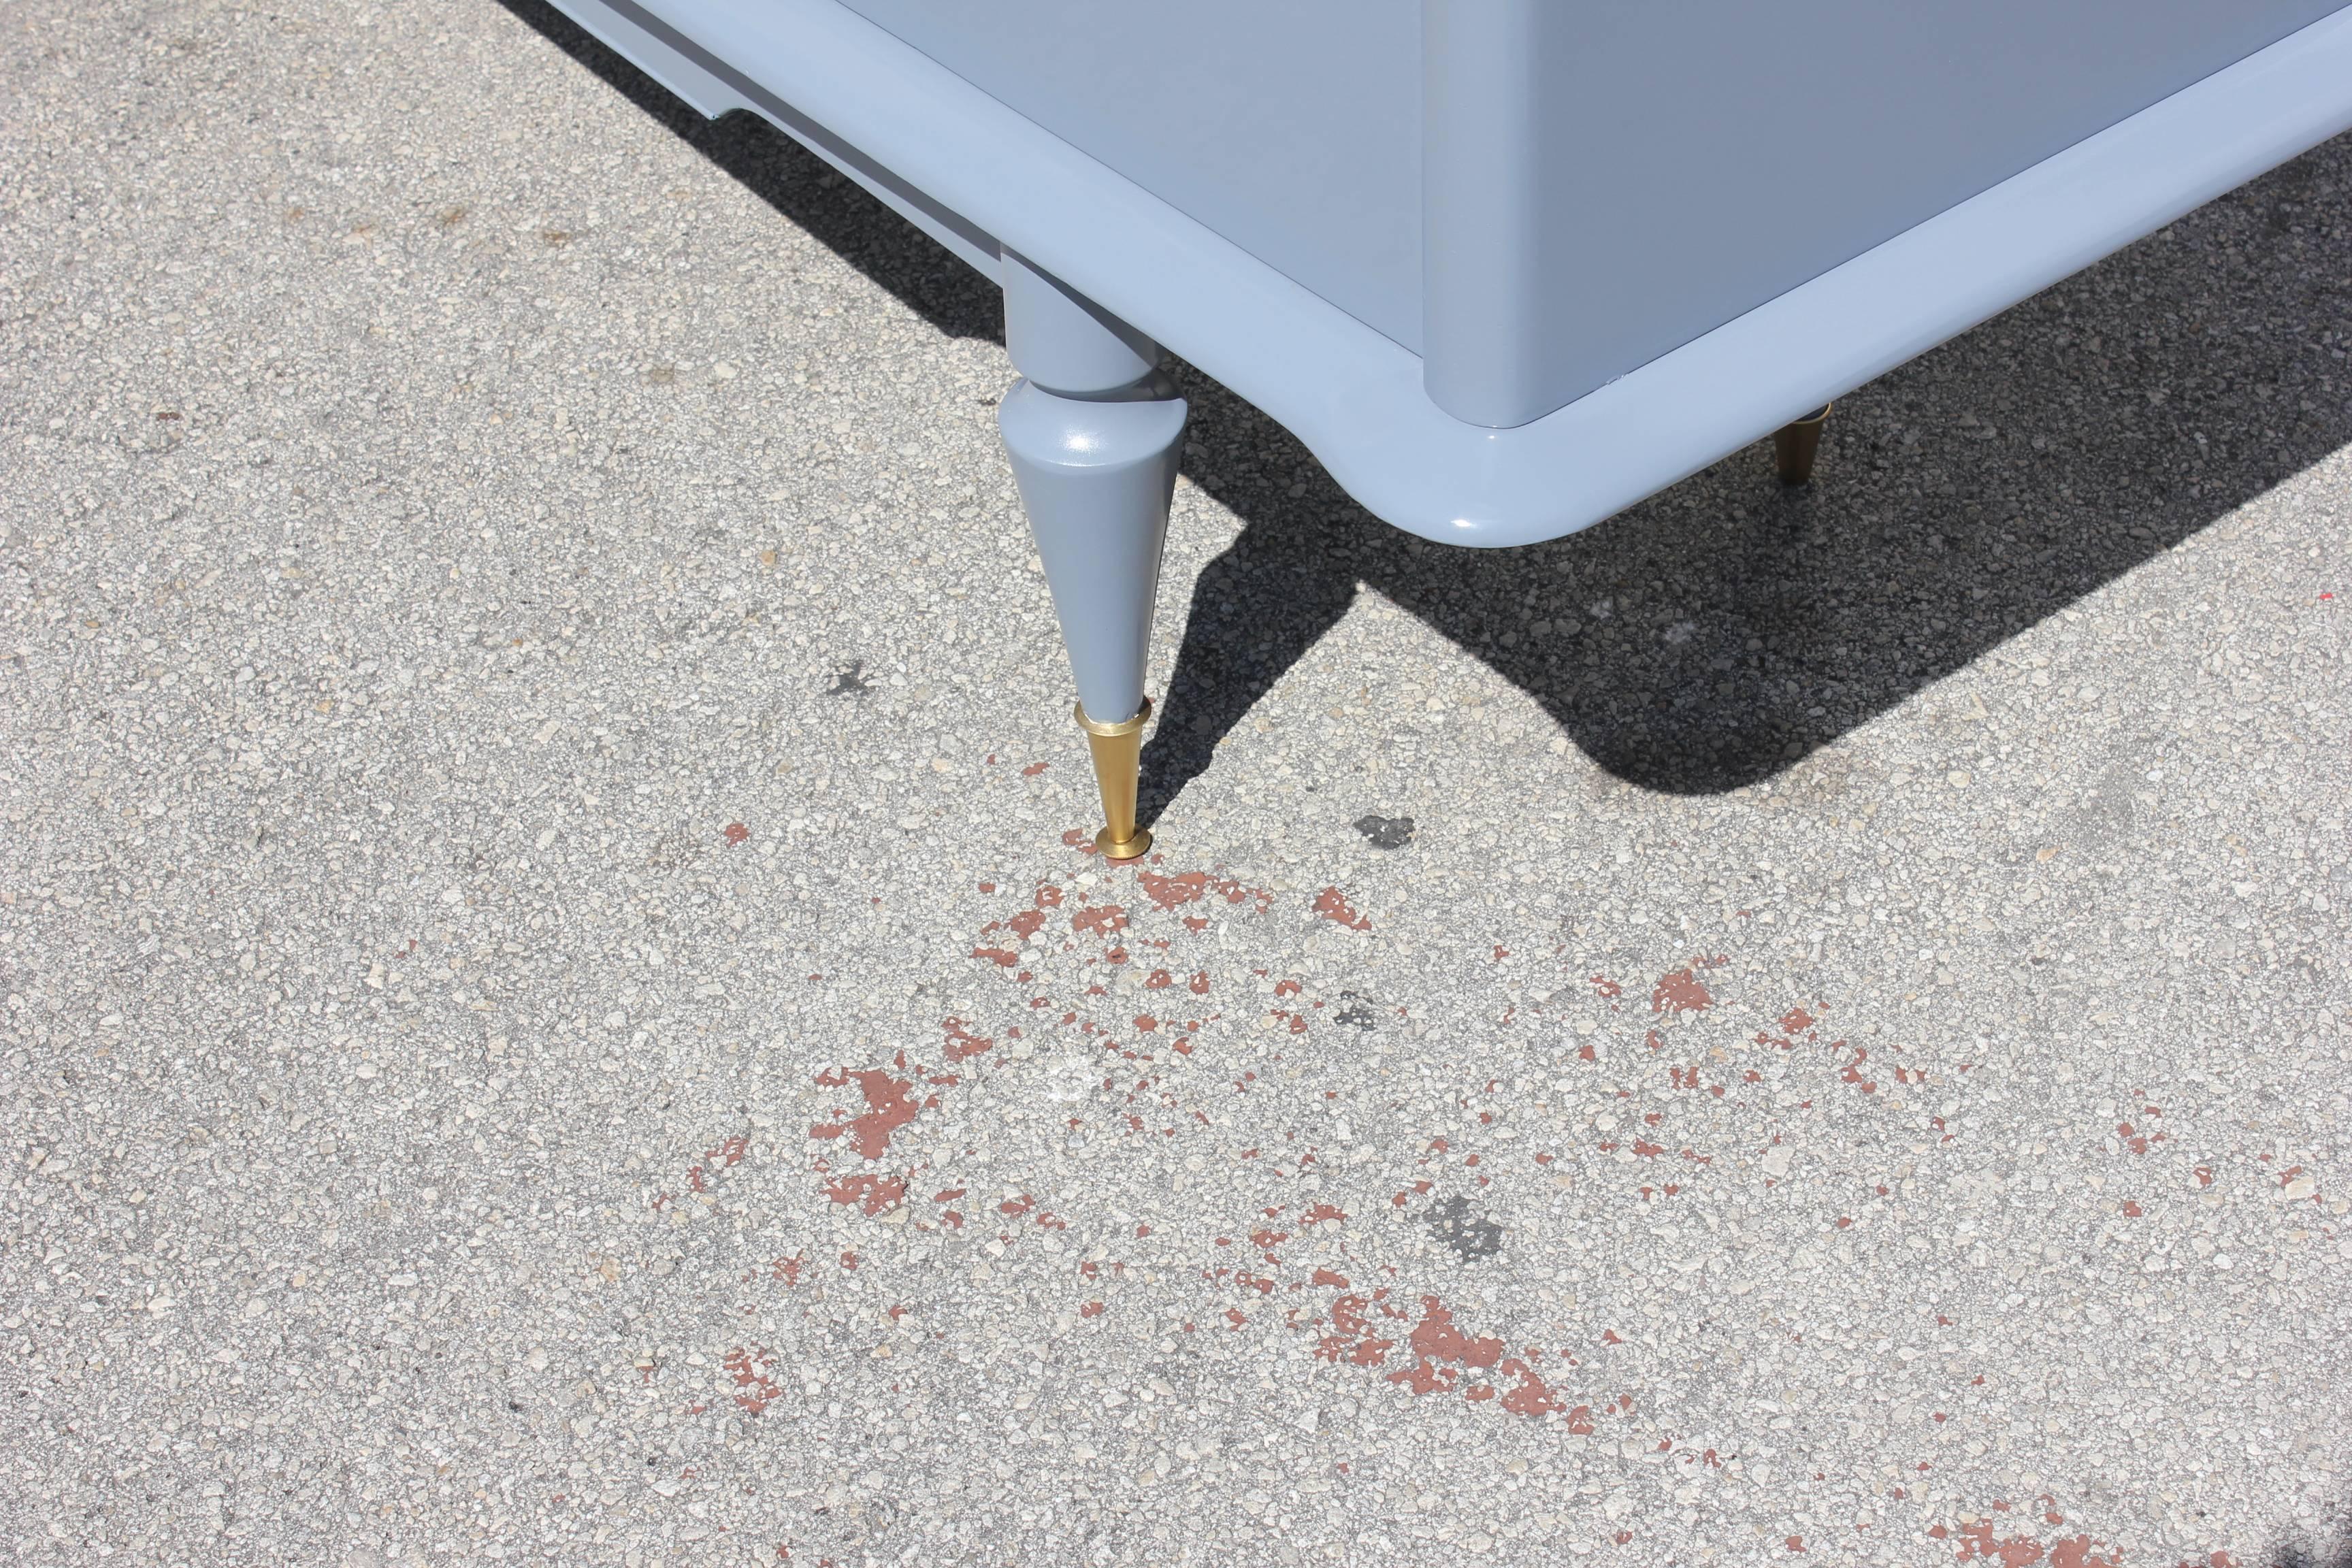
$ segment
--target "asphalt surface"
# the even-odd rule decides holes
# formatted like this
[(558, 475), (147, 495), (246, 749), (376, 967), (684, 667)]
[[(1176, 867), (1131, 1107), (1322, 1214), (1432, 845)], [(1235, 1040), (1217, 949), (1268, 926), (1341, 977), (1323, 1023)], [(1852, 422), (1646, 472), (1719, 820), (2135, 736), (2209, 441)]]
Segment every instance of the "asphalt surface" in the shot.
[(1415, 545), (1355, 510), (1285, 434), (1201, 377), (1164, 591), (1146, 787), (1161, 853), (1114, 870), (1069, 846), (1095, 819), (1056, 638), (992, 423), (1009, 374), (988, 289), (773, 133), (702, 125), (539, 8), (478, 4), (11, 4), (0, 7), (0, 1052), (9, 1163), (0, 1203), (0, 1523), (12, 1562), (312, 1563), (1964, 1563), (2158, 1568), (2335, 1561), (2352, 1421), (2352, 924), (2347, 830), (2352, 144), (2335, 142), (1840, 404), (1811, 491), (1780, 495), (1759, 447), (1570, 541), (1479, 557)]

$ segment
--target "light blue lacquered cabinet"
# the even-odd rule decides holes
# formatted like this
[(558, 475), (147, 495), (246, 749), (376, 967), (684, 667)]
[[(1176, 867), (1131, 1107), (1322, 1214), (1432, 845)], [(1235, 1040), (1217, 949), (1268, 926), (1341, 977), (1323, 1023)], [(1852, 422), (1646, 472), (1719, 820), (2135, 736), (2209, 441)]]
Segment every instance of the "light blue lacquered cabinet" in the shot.
[(2333, 0), (1213, 0), (1175, 6), (1094, 0), (554, 0), (561, 8), (708, 115), (748, 109), (799, 138), (1003, 287), (1014, 384), (1000, 420), (1063, 627), (1108, 819), (1097, 846), (1122, 859), (1149, 846), (1133, 811), (1146, 644), (1185, 407), (1157, 365), (1173, 349), (1291, 428), (1370, 511), (1424, 538), (1479, 546), (1532, 542), (1581, 528), (1774, 431), (1785, 480), (1803, 479), (1822, 408), (1856, 385), (2352, 124), (2352, 10)]

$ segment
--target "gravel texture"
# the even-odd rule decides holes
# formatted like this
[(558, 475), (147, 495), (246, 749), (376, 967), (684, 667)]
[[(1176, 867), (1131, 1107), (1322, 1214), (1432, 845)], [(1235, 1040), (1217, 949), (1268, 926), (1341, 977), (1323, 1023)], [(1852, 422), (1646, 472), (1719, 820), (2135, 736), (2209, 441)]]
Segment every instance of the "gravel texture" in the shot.
[(772, 132), (696, 119), (532, 4), (23, 4), (0, 7), (0, 1092), (10, 1129), (0, 1222), (0, 1537), (16, 1563), (809, 1564), (1973, 1563), (2147, 1568), (2333, 1561), (2352, 1421), (2352, 861), (2346, 829), (2352, 596), (2352, 142), (2331, 144), (1840, 404), (1811, 490), (1780, 494), (1759, 447), (1576, 539), (1491, 556), (1427, 548), (1363, 517), (1278, 427), (1181, 366), (1195, 416), (1172, 533), (1145, 788), (1161, 850), (1140, 869), (1090, 860), (1091, 791), (1050, 614), (992, 424), (1008, 374), (991, 291)]

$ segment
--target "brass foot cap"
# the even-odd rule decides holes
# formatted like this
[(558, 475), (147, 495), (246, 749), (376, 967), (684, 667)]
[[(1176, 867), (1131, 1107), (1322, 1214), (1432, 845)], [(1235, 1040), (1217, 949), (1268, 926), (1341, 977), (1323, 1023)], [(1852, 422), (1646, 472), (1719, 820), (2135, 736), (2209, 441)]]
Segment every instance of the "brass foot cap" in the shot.
[(1149, 852), (1153, 842), (1151, 834), (1148, 829), (1138, 827), (1131, 837), (1122, 840), (1115, 839), (1108, 826), (1097, 832), (1093, 847), (1108, 860), (1116, 862), (1130, 861), (1141, 858)]

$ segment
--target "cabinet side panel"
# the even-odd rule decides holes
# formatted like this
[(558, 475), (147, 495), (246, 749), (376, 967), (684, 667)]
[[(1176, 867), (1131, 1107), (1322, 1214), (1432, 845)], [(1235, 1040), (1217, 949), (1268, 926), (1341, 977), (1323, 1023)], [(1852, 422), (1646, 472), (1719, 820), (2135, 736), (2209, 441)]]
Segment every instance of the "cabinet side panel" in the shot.
[(1421, 339), (1420, 0), (1192, 0), (1181, 7), (1107, 5), (1092, 0), (845, 0), (856, 10), (1002, 101), (1405, 347), (1418, 352)]
[[(1438, 297), (1453, 273), (1483, 289), (1497, 269), (1470, 262), (1493, 242), (1528, 247), (1511, 276), (1537, 279), (1511, 301), (1519, 348), (1505, 356), (1491, 322), (1475, 352), (1428, 340), (1432, 395), (1463, 418), (1509, 426), (1540, 416), (2342, 7), (2343, 0), (1978, 0), (1960, 5), (1899, 5), (1874, 0), (1585, 0), (1503, 6), (1525, 14), (1527, 47), (1540, 62), (1528, 148), (1492, 150), (1492, 165), (1522, 171), (1525, 210), (1493, 234), (1430, 234), (1431, 321), (1447, 319)], [(1431, 7), (1485, 8), (1496, 0), (1427, 0)], [(1474, 321), (1494, 315), (1492, 302), (1454, 312)], [(1431, 146), (1449, 145), (1433, 122)]]

